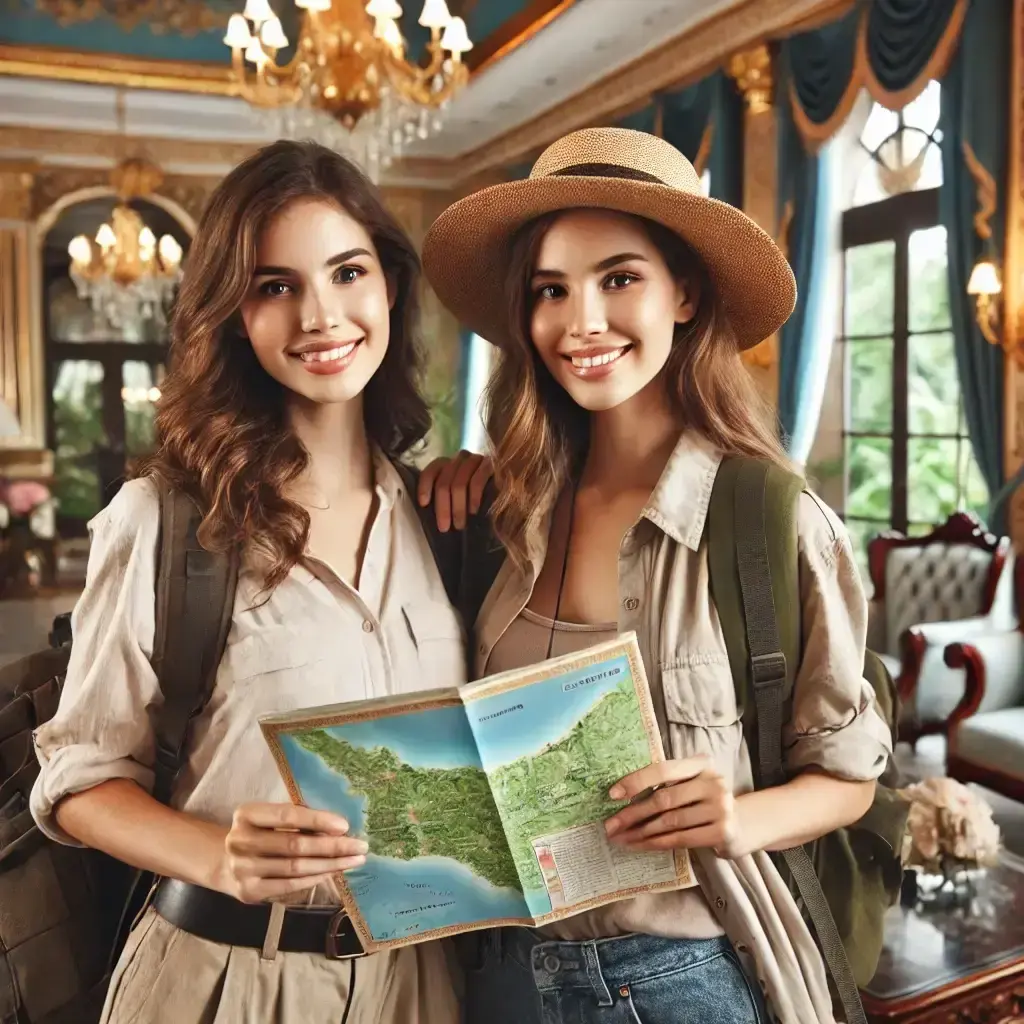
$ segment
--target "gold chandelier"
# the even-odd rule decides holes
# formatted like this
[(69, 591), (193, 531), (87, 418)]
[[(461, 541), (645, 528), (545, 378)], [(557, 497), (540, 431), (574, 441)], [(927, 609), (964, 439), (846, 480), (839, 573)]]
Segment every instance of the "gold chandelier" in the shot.
[(373, 173), (382, 162), (386, 166), (413, 138), (424, 138), (439, 126), (438, 115), (452, 97), (468, 80), (468, 69), (461, 58), (472, 46), (463, 19), (451, 15), (444, 0), (424, 0), (418, 23), (430, 30), (429, 61), (423, 67), (406, 59), (405, 44), (398, 22), (403, 10), (396, 0), (293, 0), (302, 18), (293, 58), (285, 65), (276, 64), (276, 55), (290, 43), (268, 0), (246, 0), (244, 13), (231, 15), (224, 41), (231, 48), (234, 75), (241, 96), (259, 108), (291, 108), (308, 113), (283, 134), (311, 134), (338, 148), (350, 150)]
[(131, 200), (155, 192), (162, 179), (161, 171), (147, 161), (132, 158), (121, 162), (111, 174), (111, 183), (120, 201), (114, 208), (109, 223), (103, 222), (93, 239), (81, 234), (70, 241), (68, 251), (71, 261), (69, 272), (80, 298), (89, 299), (94, 310), (104, 316), (111, 325), (119, 328), (152, 318), (162, 325), (166, 320), (166, 309), (172, 299), (181, 275), (182, 248), (174, 237), (166, 233), (158, 240), (137, 211), (128, 205)]

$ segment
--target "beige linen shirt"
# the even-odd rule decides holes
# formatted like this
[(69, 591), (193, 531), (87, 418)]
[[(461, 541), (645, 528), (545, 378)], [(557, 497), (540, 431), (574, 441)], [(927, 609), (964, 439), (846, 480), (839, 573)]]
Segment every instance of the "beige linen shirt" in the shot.
[[(637, 523), (625, 534), (618, 558), (619, 631), (637, 634), (666, 748), (674, 758), (706, 754), (739, 794), (752, 788), (752, 773), (720, 622), (710, 597), (707, 552), (703, 536), (712, 488), (721, 460), (720, 452), (692, 431), (682, 436)], [(845, 780), (871, 780), (882, 774), (891, 746), (889, 730), (876, 709), (872, 687), (862, 676), (867, 607), (846, 530), (836, 516), (810, 493), (801, 496), (798, 511), (800, 579), (804, 647), (784, 736), (786, 766), (791, 774), (813, 765)], [(833, 1021), (823, 961), (793, 899), (767, 854), (760, 852), (732, 861), (718, 858), (711, 850), (696, 850), (693, 867), (709, 905), (740, 954), (751, 959), (776, 1016), (786, 1024)], [(475, 673), (485, 675), (492, 650), (529, 601), (546, 554), (547, 526), (531, 539), (531, 566), (522, 574), (507, 559), (483, 605), (476, 623)]]
[[(357, 590), (315, 557), (304, 559), (264, 601), (261, 571), (252, 560), (242, 565), (227, 643), (210, 701), (195, 720), (187, 745), (187, 758), (173, 791), (173, 807), (226, 826), (240, 803), (290, 800), (258, 724), (259, 716), (302, 708), (464, 683), (467, 673), (462, 625), (450, 605), (414, 505), (394, 467), (379, 453), (375, 461), (378, 510), (370, 531)], [(129, 778), (148, 791), (153, 787), (154, 741), (152, 718), (163, 697), (150, 662), (155, 634), (155, 580), (160, 501), (153, 482), (141, 478), (125, 484), (112, 502), (90, 522), (92, 541), (85, 589), (72, 614), (74, 645), (58, 713), (34, 734), (41, 771), (31, 794), (31, 811), (43, 832), (60, 843), (76, 844), (56, 823), (54, 807), (61, 798), (114, 778)], [(313, 896), (319, 902), (337, 902), (325, 887)], [(412, 963), (416, 956), (403, 950), (394, 956)]]

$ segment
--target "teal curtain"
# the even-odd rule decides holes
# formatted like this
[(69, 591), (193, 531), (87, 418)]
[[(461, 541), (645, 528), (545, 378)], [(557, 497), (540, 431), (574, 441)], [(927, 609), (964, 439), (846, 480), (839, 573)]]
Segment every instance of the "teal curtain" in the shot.
[[(986, 249), (972, 222), (978, 208), (978, 189), (963, 150), (966, 144), (995, 181), (997, 207), (989, 221), (993, 234), (988, 252), (1003, 266), (1006, 183), (1007, 179), (1007, 104), (1010, 94), (1012, 0), (974, 0), (968, 11), (956, 55), (942, 83), (941, 125), (942, 135), (943, 184), (940, 193), (940, 216), (947, 231), (949, 290), (958, 369), (967, 426), (976, 458), (992, 499), (999, 499), (1004, 483), (1003, 443), (1004, 435), (1004, 356), (1001, 349), (983, 339), (975, 321), (973, 298), (965, 293), (972, 267)], [(1005, 501), (994, 500), (989, 512), (989, 529), (1001, 532), (1005, 525)]]
[(710, 172), (711, 196), (739, 207), (742, 203), (743, 167), (743, 103), (732, 81), (723, 71), (718, 70), (686, 88), (660, 94), (654, 102), (661, 105), (662, 136), (695, 164), (706, 132), (711, 129), (711, 145), (706, 167)]
[[(798, 294), (795, 311), (779, 333), (778, 410), (780, 433), (790, 455), (801, 464), (809, 454), (820, 413), (828, 351), (828, 337), (821, 324), (821, 308), (827, 296), (827, 275), (831, 244), (830, 232), (831, 194), (831, 157), (827, 148), (812, 153), (806, 148), (793, 116), (791, 105), (783, 99), (777, 103), (778, 119), (778, 223), (790, 222), (784, 241), (797, 284)], [(782, 97), (786, 96), (793, 73), (788, 41), (781, 44), (779, 90)]]

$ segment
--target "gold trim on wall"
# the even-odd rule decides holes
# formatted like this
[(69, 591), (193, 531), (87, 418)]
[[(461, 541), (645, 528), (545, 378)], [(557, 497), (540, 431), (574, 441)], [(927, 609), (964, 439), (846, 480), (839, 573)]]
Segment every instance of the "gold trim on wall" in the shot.
[(93, 52), (84, 52), (54, 47), (34, 47), (0, 44), (0, 74), (134, 88), (173, 91), (205, 95), (235, 96), (240, 95), (230, 65), (138, 58)]
[(482, 72), (529, 41), (544, 28), (575, 4), (578, 0), (533, 0), (529, 5), (498, 28), (488, 36), (476, 43), (464, 59), (472, 74)]

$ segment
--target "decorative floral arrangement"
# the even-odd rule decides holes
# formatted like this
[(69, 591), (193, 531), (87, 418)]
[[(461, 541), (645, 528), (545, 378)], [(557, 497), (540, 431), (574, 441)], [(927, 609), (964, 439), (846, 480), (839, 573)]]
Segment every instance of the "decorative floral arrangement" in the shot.
[(948, 875), (956, 869), (993, 866), (997, 861), (1000, 845), (1000, 830), (993, 820), (992, 811), (987, 803), (964, 785), (950, 777), (933, 777), (911, 785), (902, 790), (902, 795), (911, 802), (903, 850), (903, 863), (930, 873)]

